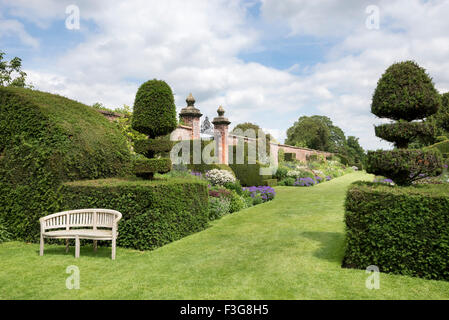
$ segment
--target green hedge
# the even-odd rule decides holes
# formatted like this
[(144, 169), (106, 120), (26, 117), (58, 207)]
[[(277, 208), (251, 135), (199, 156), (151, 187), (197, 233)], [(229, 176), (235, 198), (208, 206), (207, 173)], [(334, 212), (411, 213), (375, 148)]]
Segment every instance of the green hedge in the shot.
[(443, 166), (441, 154), (433, 149), (427, 150), (401, 149), (396, 149), (394, 150), (386, 150), (368, 151), (367, 158), (367, 165), (366, 169), (368, 173), (386, 177), (392, 179), (397, 185), (411, 185), (413, 181), (429, 177), (433, 177), (442, 173), (442, 168)]
[(134, 142), (134, 151), (139, 154), (142, 154), (146, 156), (149, 152), (155, 153), (168, 152), (173, 148), (174, 142), (172, 141), (160, 139), (148, 139), (144, 140), (138, 140)]
[(35, 241), (39, 239), (39, 218), (58, 211), (58, 189), (63, 181), (121, 176), (130, 173), (130, 154), (126, 140), (115, 124), (110, 122), (93, 108), (63, 97), (29, 89), (0, 87), (0, 218), (15, 240)]
[(263, 183), (264, 186), (269, 186), (273, 187), (278, 185), (277, 184), (278, 180), (276, 179), (266, 179), (268, 180), (264, 180)]
[(146, 134), (151, 138), (168, 134), (177, 128), (177, 124), (176, 109), (173, 94), (171, 88), (165, 81), (153, 79), (142, 84), (137, 91), (134, 104), (132, 123), (132, 128), (139, 132)]
[(244, 155), (243, 164), (237, 164), (236, 157), (237, 159), (237, 146), (229, 146), (229, 151), (232, 156), (232, 163), (229, 164), (229, 166), (234, 172), (236, 177), (240, 182), (242, 186), (260, 186), (264, 185), (264, 180), (271, 179), (273, 175), (260, 175), (260, 169), (264, 167), (268, 167), (269, 165), (262, 164), (258, 161), (255, 161), (255, 164), (249, 164), (248, 157), (248, 145), (246, 142), (244, 145)]
[(134, 161), (134, 172), (136, 175), (144, 177), (148, 175), (151, 175), (157, 172), (160, 173), (166, 173), (170, 171), (172, 166), (171, 160), (168, 158), (162, 158), (158, 159), (154, 158), (148, 159), (150, 158), (139, 158)]
[(372, 183), (356, 182), (348, 190), (345, 206), (346, 240), (346, 249), (343, 263), (345, 267), (364, 269), (370, 265), (376, 265), (383, 272), (415, 276), (431, 279), (449, 280), (449, 196), (447, 192), (447, 185), (427, 185), (404, 187), (393, 187)]
[(73, 182), (64, 184), (61, 191), (62, 195), (62, 209), (99, 208), (107, 208), (117, 210), (124, 215), (119, 223), (119, 236), (117, 242), (119, 246), (143, 250), (154, 249), (206, 228), (208, 220), (208, 192), (207, 183), (193, 178), (191, 180), (181, 179), (173, 179), (165, 181), (106, 179)]
[(432, 124), (428, 122), (416, 122), (398, 121), (398, 122), (379, 125), (375, 127), (375, 135), (387, 141), (394, 143), (398, 147), (405, 147), (412, 141), (418, 137), (426, 141), (432, 141), (436, 133), (436, 127)]

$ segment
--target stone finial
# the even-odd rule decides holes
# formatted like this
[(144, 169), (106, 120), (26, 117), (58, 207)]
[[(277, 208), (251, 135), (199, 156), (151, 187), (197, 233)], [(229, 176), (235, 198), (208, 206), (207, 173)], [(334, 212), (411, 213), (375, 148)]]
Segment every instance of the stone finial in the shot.
[(217, 110), (218, 115), (221, 117), (223, 117), (225, 112), (225, 111), (221, 105), (220, 105), (218, 109)]
[(231, 122), (225, 117), (224, 116), (225, 111), (223, 107), (220, 105), (218, 109), (217, 108), (218, 117), (215, 117), (212, 122), (214, 125), (221, 124), (229, 125)]
[(186, 99), (187, 106), (194, 106), (195, 102), (195, 100), (192, 94), (193, 93), (189, 93), (188, 97)]
[(187, 105), (185, 108), (181, 109), (180, 115), (182, 116), (180, 117), (191, 117), (198, 118), (202, 116), (200, 110), (194, 107), (195, 101), (194, 97), (193, 96), (191, 92), (187, 97), (186, 100)]

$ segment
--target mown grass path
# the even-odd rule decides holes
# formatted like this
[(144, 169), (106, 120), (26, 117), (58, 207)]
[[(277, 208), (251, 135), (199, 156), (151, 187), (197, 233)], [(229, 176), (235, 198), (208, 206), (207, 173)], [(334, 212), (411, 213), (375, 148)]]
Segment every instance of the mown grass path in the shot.
[[(7, 299), (416, 299), (449, 299), (449, 282), (424, 280), (410, 277), (380, 274), (380, 290), (369, 290), (365, 288), (366, 273), (362, 270), (344, 269), (340, 268), (344, 247), (344, 216), (343, 205), (347, 187), (352, 181), (373, 178), (365, 173), (354, 173), (310, 188), (278, 187), (275, 200), (225, 217), (213, 223), (211, 228), (150, 252), (142, 252), (118, 248), (117, 261), (110, 261), (110, 248), (100, 248), (98, 253), (94, 254), (91, 247), (82, 247), (80, 259), (73, 259), (73, 247), (69, 254), (65, 254), (63, 246), (46, 246), (45, 257), (38, 257), (38, 245), (15, 242), (0, 244), (0, 299)], [(71, 264), (80, 268), (80, 290), (66, 290), (66, 268)]]

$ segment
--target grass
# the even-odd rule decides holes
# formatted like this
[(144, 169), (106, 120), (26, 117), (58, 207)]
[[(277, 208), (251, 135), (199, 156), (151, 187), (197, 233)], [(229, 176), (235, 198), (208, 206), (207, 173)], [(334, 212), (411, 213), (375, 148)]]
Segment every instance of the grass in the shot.
[[(81, 248), (81, 259), (73, 259), (73, 249), (66, 255), (63, 246), (47, 245), (44, 257), (38, 257), (38, 245), (13, 242), (0, 244), (0, 299), (7, 299), (447, 299), (449, 295), (449, 282), (427, 280), (396, 275), (380, 274), (380, 290), (365, 289), (366, 274), (364, 270), (344, 269), (340, 268), (344, 247), (343, 203), (347, 186), (354, 181), (363, 179), (371, 180), (372, 176), (360, 172), (346, 175), (337, 179), (309, 188), (277, 187), (277, 196), (275, 200), (225, 217), (213, 223), (211, 228), (152, 251), (144, 252), (118, 248), (117, 260), (110, 261), (110, 248), (100, 248), (96, 255), (89, 246)], [(66, 267), (74, 264), (80, 268), (80, 290), (66, 290)]]

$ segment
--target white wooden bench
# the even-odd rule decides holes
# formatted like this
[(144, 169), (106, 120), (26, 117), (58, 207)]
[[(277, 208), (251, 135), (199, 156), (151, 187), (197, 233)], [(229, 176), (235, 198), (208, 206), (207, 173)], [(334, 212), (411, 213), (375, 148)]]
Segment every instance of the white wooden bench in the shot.
[(115, 260), (116, 250), (116, 241), (118, 234), (118, 222), (123, 215), (119, 212), (114, 210), (104, 209), (81, 209), (77, 210), (66, 211), (53, 214), (40, 218), (40, 225), (41, 229), (40, 238), (40, 256), (43, 256), (44, 250), (44, 238), (61, 239), (66, 239), (66, 252), (68, 252), (69, 246), (69, 239), (75, 239), (75, 258), (78, 258), (80, 254), (80, 239), (88, 239), (93, 240), (95, 252), (97, 249), (97, 240), (112, 240), (112, 259)]

